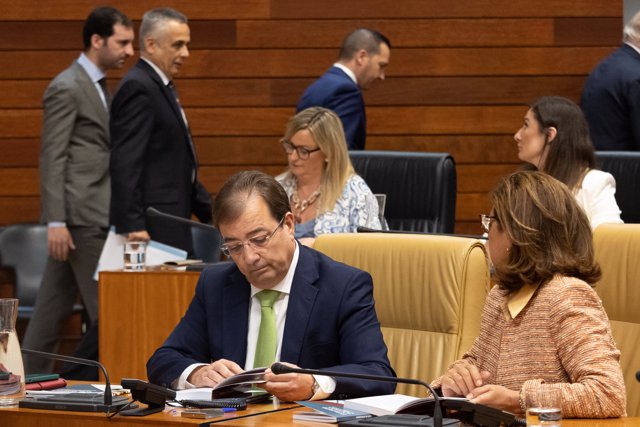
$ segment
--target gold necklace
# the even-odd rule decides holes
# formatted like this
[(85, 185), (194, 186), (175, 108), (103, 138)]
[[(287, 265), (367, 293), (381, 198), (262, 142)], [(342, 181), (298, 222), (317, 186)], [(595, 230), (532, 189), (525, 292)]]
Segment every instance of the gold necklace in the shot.
[(301, 201), (298, 195), (297, 191), (292, 194), (290, 198), (291, 202), (293, 205), (294, 211), (297, 211), (297, 215), (295, 215), (296, 222), (299, 223), (301, 222), (301, 214), (310, 206), (317, 200), (321, 193), (319, 189), (315, 190), (308, 198)]

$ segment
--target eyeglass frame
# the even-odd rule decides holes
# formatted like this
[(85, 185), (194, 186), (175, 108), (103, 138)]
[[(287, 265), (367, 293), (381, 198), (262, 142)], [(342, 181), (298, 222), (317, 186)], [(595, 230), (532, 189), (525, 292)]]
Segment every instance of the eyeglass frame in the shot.
[(479, 214), (481, 221), (481, 225), (485, 233), (489, 233), (490, 228), (492, 220), (495, 221), (499, 221), (498, 217), (493, 215), (481, 214), (480, 216)]
[[(284, 150), (287, 154), (291, 154), (295, 151), (300, 159), (305, 160), (310, 158), (311, 153), (316, 152), (321, 150), (320, 146), (314, 149), (309, 149), (303, 146), (299, 146), (294, 144), (288, 139), (282, 138), (280, 142)], [(288, 146), (292, 147), (289, 152)]]
[[(230, 242), (226, 242), (220, 245), (220, 249), (225, 256), (229, 257), (233, 255), (239, 255), (243, 252), (245, 245), (249, 245), (255, 250), (259, 250), (267, 247), (269, 243), (275, 234), (281, 227), (284, 223), (286, 216), (283, 216), (274, 230), (270, 233), (257, 235), (250, 238), (244, 241), (240, 240), (237, 241), (238, 245), (234, 245), (230, 248), (228, 244)], [(256, 243), (262, 239), (264, 239), (264, 243)]]

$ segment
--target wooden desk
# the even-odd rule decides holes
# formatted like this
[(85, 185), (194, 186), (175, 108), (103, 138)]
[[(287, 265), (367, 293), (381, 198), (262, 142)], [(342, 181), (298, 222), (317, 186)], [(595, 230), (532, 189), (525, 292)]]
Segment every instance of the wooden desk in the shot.
[(99, 280), (99, 338), (100, 360), (105, 366), (112, 382), (119, 385), (121, 378), (146, 379), (146, 362), (153, 352), (163, 343), (185, 312), (194, 294), (195, 287), (200, 272), (189, 272), (172, 269), (154, 269), (141, 272), (101, 272)]
[[(217, 424), (233, 426), (250, 426), (267, 425), (258, 419), (271, 414), (283, 414), (272, 419), (273, 425), (292, 425), (292, 414), (291, 409), (298, 408), (297, 404), (261, 404), (259, 405), (252, 405), (246, 410), (226, 414), (222, 417), (207, 419), (196, 419), (180, 417), (179, 409), (175, 411), (171, 410), (142, 417), (125, 417), (118, 415), (108, 419), (104, 413), (89, 413), (66, 411), (57, 411), (17, 408), (0, 408), (0, 425), (14, 427), (41, 427), (54, 426), (77, 427), (105, 427), (115, 425), (122, 427), (167, 426), (171, 427), (184, 426), (206, 426), (210, 424)], [(248, 420), (253, 417), (256, 420)]]
[[(288, 427), (294, 425), (327, 426), (332, 424), (316, 423), (294, 423), (292, 417), (295, 412), (308, 409), (300, 409), (296, 404), (283, 404), (278, 407), (271, 404), (254, 405), (245, 411), (239, 411), (235, 413), (227, 413), (222, 417), (203, 420), (184, 418), (170, 412), (165, 412), (143, 417), (128, 417), (116, 416), (108, 420), (104, 414), (12, 408), (0, 408), (0, 425), (15, 427), (40, 427), (64, 425), (66, 427), (106, 427), (114, 424), (123, 427), (166, 426), (172, 427), (176, 426), (213, 425), (218, 424), (222, 427)], [(567, 419), (562, 422), (563, 427), (640, 427), (640, 417), (630, 418), (608, 419), (602, 420), (580, 419)]]

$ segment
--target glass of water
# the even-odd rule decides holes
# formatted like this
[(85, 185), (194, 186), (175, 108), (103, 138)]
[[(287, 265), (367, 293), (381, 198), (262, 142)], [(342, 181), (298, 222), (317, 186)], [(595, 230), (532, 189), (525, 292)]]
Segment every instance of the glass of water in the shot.
[(125, 243), (124, 250), (124, 271), (138, 271), (143, 270), (145, 266), (146, 252), (146, 247), (147, 243), (142, 241), (129, 241)]
[(562, 396), (560, 388), (544, 389), (546, 388), (543, 384), (543, 389), (527, 394), (526, 399), (526, 423), (527, 427), (561, 427), (562, 415), (561, 409), (562, 405)]

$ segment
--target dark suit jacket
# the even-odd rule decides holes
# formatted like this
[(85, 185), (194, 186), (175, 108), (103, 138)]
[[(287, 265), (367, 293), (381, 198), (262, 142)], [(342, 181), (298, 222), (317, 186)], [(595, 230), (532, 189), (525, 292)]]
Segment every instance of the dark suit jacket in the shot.
[(306, 89), (297, 106), (297, 112), (313, 106), (320, 106), (333, 110), (340, 118), (344, 128), (348, 149), (353, 150), (364, 150), (366, 140), (366, 115), (364, 102), (360, 88), (340, 68), (333, 66), (322, 76)]
[(597, 150), (615, 150), (619, 151), (640, 150), (640, 54), (627, 44), (623, 44), (620, 48), (595, 67), (586, 81), (581, 100), (581, 107), (589, 124), (593, 144)]
[(109, 217), (110, 188), (109, 171), (109, 118), (108, 113), (93, 82), (83, 67), (75, 60), (71, 66), (55, 77), (46, 90), (43, 102), (44, 110), (40, 160), (40, 181), (43, 222), (64, 221), (70, 226), (95, 226), (103, 228), (108, 227)]
[(195, 153), (190, 141), (189, 130), (185, 124), (179, 107), (172, 93), (163, 83), (160, 77), (151, 66), (141, 59), (123, 78), (113, 100), (111, 110), (111, 134), (112, 142), (110, 166), (112, 181), (111, 221), (119, 234), (146, 229), (153, 239), (191, 251), (191, 235), (188, 228), (181, 225), (144, 220), (146, 207), (152, 206), (163, 212), (189, 219), (193, 212), (202, 222), (211, 222), (211, 197), (197, 179), (192, 184), (192, 173), (198, 169)]
[[(339, 263), (312, 249), (299, 245), (300, 253), (290, 294), (281, 350), (281, 361), (293, 363), (304, 368), (320, 369), (388, 376), (395, 376), (387, 357), (387, 348), (383, 340), (372, 297), (372, 280), (368, 273)], [(223, 358), (232, 360), (244, 367), (246, 357), (250, 295), (250, 286), (235, 264), (222, 263), (204, 270), (197, 285), (195, 295), (185, 315), (166, 341), (147, 362), (147, 373), (151, 382), (168, 386), (190, 365), (196, 363), (207, 363)], [(351, 397), (393, 393), (395, 385), (391, 383), (338, 379), (333, 397)]]

